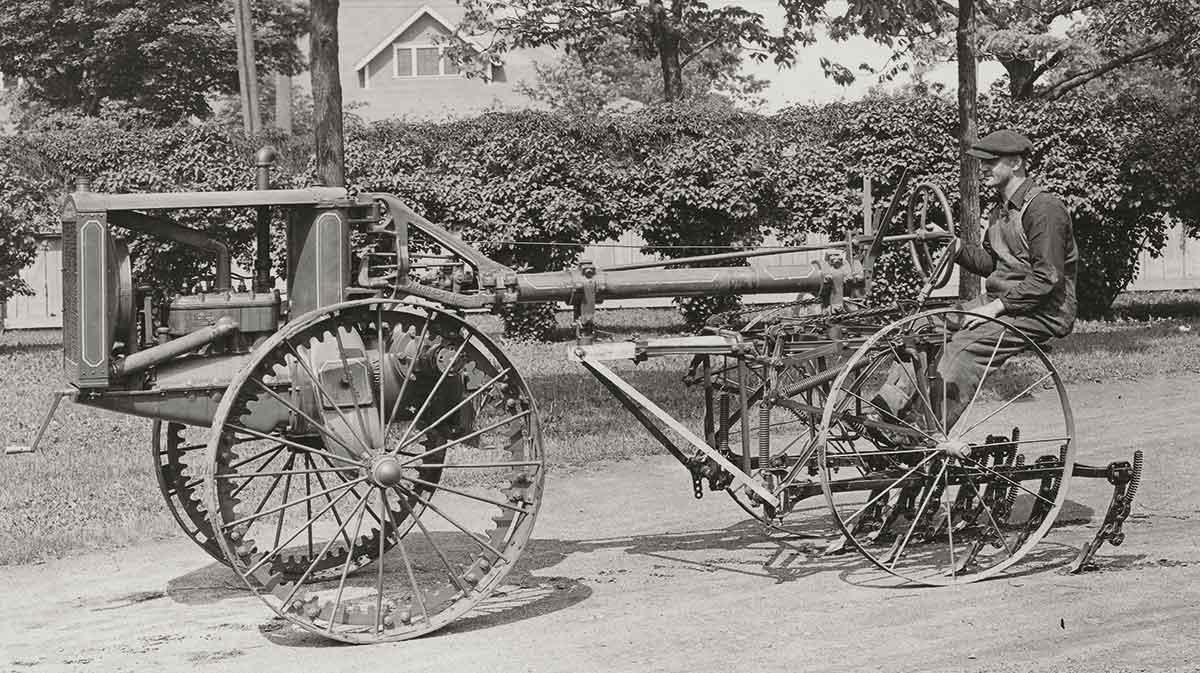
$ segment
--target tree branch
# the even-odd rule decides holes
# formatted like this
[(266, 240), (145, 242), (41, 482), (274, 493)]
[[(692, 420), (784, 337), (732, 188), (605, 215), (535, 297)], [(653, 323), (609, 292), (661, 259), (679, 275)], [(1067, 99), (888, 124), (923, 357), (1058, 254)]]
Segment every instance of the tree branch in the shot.
[(1096, 69), (1072, 76), (1047, 88), (1043, 94), (1050, 100), (1056, 100), (1070, 91), (1110, 72), (1118, 68), (1150, 55), (1177, 40), (1179, 35), (1172, 35), (1168, 37), (1122, 55), (1111, 60)]
[(1044, 74), (1049, 70), (1054, 67), (1066, 57), (1066, 49), (1060, 49), (1054, 53), (1051, 57), (1035, 68), (1031, 77), (1031, 84)]
[(681, 68), (685, 67), (695, 58), (700, 54), (717, 44), (723, 39), (723, 36), (719, 36), (709, 41), (698, 49), (694, 50), (685, 58), (681, 62)]

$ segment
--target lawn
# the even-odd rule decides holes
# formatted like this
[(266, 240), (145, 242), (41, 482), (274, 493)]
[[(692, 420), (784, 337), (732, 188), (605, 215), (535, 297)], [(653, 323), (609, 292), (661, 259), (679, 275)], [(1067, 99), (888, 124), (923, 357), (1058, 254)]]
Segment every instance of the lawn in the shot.
[[(150, 421), (93, 410), (64, 403), (48, 430), (39, 454), (0, 457), (0, 564), (27, 563), (90, 550), (116, 548), (146, 540), (182, 535), (162, 503), (155, 481), (150, 446)], [(1107, 322), (1081, 322), (1071, 336), (1054, 344), (1051, 356), (1068, 383), (1176, 376), (1199, 373), (1200, 297), (1193, 293), (1159, 293), (1122, 297), (1117, 304), (1118, 320)], [(548, 345), (509, 344), (506, 348), (535, 389), (542, 418), (550, 466), (560, 471), (662, 451), (615, 400), (577, 364), (566, 361), (567, 342)], [(61, 340), (59, 331), (8, 332), (0, 337), (0, 389), (5, 401), (0, 423), (0, 445), (30, 442), (45, 411), (52, 391), (62, 388), (60, 368)], [(682, 420), (695, 421), (702, 411), (693, 406), (679, 381), (686, 360), (672, 357), (635, 365), (618, 363), (631, 382)], [(597, 325), (620, 339), (635, 333), (661, 335), (682, 332), (682, 324), (674, 310), (600, 311)], [(500, 327), (494, 318), (480, 316), (479, 324), (494, 335)], [(570, 334), (564, 314), (562, 334)]]

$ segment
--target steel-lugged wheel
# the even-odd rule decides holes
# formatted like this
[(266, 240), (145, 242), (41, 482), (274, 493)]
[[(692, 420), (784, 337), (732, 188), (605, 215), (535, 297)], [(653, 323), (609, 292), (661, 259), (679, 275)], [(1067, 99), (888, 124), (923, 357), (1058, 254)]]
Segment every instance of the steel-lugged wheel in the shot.
[[(997, 575), (1027, 555), (1047, 533), (1065, 500), (1074, 463), (1075, 429), (1066, 393), (1058, 373), (1037, 344), (1011, 325), (999, 320), (986, 320), (988, 339), (979, 342), (992, 359), (1005, 348), (1023, 349), (1002, 368), (986, 373), (973, 390), (950, 392), (936, 373), (938, 358), (951, 342), (946, 324), (957, 325), (971, 314), (956, 310), (936, 310), (901, 319), (877, 333), (856, 351), (834, 383), (826, 403), (818, 440), (821, 478), (826, 499), (844, 536), (830, 547), (837, 548), (847, 541), (878, 567), (891, 574), (916, 583), (936, 585), (964, 583)], [(906, 409), (889, 409), (876, 395), (888, 378), (916, 391)], [(969, 400), (966, 404), (947, 403), (947, 399)]]
[[(204, 491), (203, 465), (208, 429), (188, 426), (173, 422), (154, 421), (152, 432), (152, 446), (158, 483), (168, 509), (187, 537), (218, 562), (229, 565), (211, 526)], [(294, 453), (285, 449), (257, 454), (238, 467), (260, 473), (279, 470)], [(299, 577), (313, 560), (301, 551), (287, 557), (274, 559), (271, 566), (272, 572), (287, 577)], [(365, 527), (356, 543), (354, 555), (367, 561), (378, 555), (378, 525), (373, 522)], [(317, 564), (312, 573), (318, 577), (328, 576), (334, 568), (340, 569), (340, 560), (330, 556)], [(318, 472), (299, 475), (296, 487), (300, 488), (300, 479), (304, 481), (304, 490), (311, 492), (314, 483), (324, 487), (323, 479)], [(394, 540), (385, 539), (385, 551), (394, 544)]]
[[(437, 309), (384, 298), (344, 303), (297, 318), (261, 345), (231, 384), (218, 409), (208, 447), (210, 523), (231, 566), (276, 613), (304, 629), (346, 642), (365, 643), (411, 638), (444, 626), (483, 602), (511, 570), (530, 536), (540, 500), (545, 465), (533, 396), (510, 360), (487, 338), (463, 320)], [(306, 568), (291, 577), (272, 570), (280, 559), (308, 559)], [(276, 452), (277, 466), (263, 471), (246, 459)], [(374, 541), (364, 541), (362, 531), (376, 526)], [(309, 474), (316, 482), (297, 488)]]
[(204, 480), (196, 466), (203, 464), (206, 443), (199, 431), (179, 423), (154, 420), (152, 428), (152, 453), (158, 485), (168, 509), (186, 536), (217, 561), (228, 564), (208, 521), (208, 513), (203, 501), (201, 490)]

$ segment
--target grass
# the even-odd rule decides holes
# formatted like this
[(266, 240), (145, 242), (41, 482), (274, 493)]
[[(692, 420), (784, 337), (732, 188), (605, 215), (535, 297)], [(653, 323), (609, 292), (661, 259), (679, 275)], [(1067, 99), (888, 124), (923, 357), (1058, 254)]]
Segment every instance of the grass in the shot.
[[(112, 549), (148, 540), (182, 535), (161, 501), (154, 477), (150, 445), (150, 421), (64, 404), (51, 424), (38, 454), (0, 458), (0, 564), (28, 563), (91, 550)], [(1200, 293), (1159, 293), (1123, 297), (1116, 302), (1117, 321), (1079, 323), (1073, 335), (1054, 344), (1051, 356), (1068, 383), (1164, 377), (1200, 373)], [(663, 451), (605, 389), (576, 364), (566, 361), (570, 318), (562, 316), (560, 332), (567, 341), (551, 345), (505, 344), (504, 348), (534, 388), (541, 414), (548, 458), (553, 470), (569, 469)], [(53, 391), (61, 388), (61, 338), (58, 331), (28, 331), (0, 334), (0, 391), (4, 396), (4, 412), (0, 417), (0, 445), (31, 442)], [(630, 382), (694, 428), (701, 412), (680, 382), (686, 360), (667, 358), (640, 363), (612, 363)], [(600, 311), (597, 326), (617, 337), (682, 333), (682, 324), (674, 310)], [(498, 337), (499, 322), (487, 316), (474, 318), (484, 330)]]

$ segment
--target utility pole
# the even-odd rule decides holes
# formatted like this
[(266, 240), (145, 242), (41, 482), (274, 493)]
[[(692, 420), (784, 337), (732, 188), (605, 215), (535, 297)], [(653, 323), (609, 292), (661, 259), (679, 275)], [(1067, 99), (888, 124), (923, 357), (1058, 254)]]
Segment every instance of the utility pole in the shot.
[[(976, 39), (977, 32), (976, 23), (975, 0), (958, 0), (958, 25), (956, 36), (958, 71), (958, 97), (960, 128), (960, 238), (965, 245), (978, 244), (981, 236), (980, 220), (979, 161), (966, 153), (978, 135)], [(979, 276), (960, 268), (959, 296), (963, 299), (974, 299), (981, 293)]]
[(261, 118), (259, 110), (258, 89), (253, 32), (252, 14), (249, 0), (234, 0), (234, 10), (235, 37), (237, 49), (238, 70), (242, 112), (245, 132), (249, 135), (257, 133), (261, 127)]
[(312, 0), (310, 7), (310, 64), (313, 98), (315, 154), (317, 176), (325, 186), (345, 186), (343, 115), (338, 55), (338, 20), (339, 0)]

